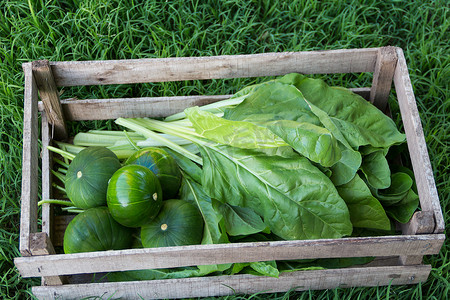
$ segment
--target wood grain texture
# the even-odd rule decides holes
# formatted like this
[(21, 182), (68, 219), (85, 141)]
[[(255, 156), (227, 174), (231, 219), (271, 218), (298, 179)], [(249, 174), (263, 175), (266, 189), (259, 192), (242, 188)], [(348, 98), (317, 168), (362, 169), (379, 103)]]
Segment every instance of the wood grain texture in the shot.
[[(51, 143), (51, 129), (48, 122), (47, 115), (44, 110), (41, 114), (42, 148), (41, 152), (42, 162), (41, 170), (42, 174), (42, 181), (41, 185), (42, 193), (42, 199), (52, 199), (52, 176), (51, 171), (52, 153), (47, 148)], [(53, 212), (53, 205), (47, 203), (43, 203), (41, 208), (42, 214), (42, 231), (48, 235), (51, 240), (52, 238), (52, 220), (54, 215)]]
[(29, 242), (30, 234), (37, 231), (37, 225), (38, 177), (38, 101), (38, 90), (32, 72), (31, 64), (27, 63), (22, 66), (25, 74), (24, 101), (23, 146), (22, 171), (21, 215), (20, 220), (20, 233), (19, 248), (20, 252), (23, 256), (27, 256), (31, 255)]
[(424, 211), (431, 211), (434, 215), (435, 223), (434, 233), (440, 233), (444, 232), (444, 221), (431, 165), (429, 158), (419, 113), (417, 107), (416, 102), (411, 83), (405, 58), (403, 52), (400, 48), (396, 48), (398, 60), (394, 75), (394, 83), (405, 131), (409, 151), (414, 173), (419, 196), (421, 209)]
[[(429, 211), (416, 211), (410, 221), (406, 224), (401, 224), (402, 233), (406, 235), (424, 234), (428, 234), (433, 233), (435, 226), (434, 216), (433, 212)], [(413, 255), (409, 256), (403, 255), (399, 257), (399, 263), (402, 265), (417, 265), (422, 263), (423, 257), (422, 255)]]
[[(31, 234), (30, 239), (30, 251), (33, 256), (48, 255), (56, 254), (54, 248), (48, 235), (44, 232), (39, 232)], [(46, 277), (42, 277), (42, 285), (61, 285), (66, 282), (63, 276), (50, 276)]]
[[(232, 95), (205, 95), (203, 96), (184, 96), (162, 97), (121, 98), (101, 99), (75, 100), (61, 100), (62, 108), (67, 121), (72, 121), (108, 119), (115, 119), (121, 117), (125, 118), (148, 117), (158, 118), (163, 117), (180, 112), (189, 107), (196, 106), (200, 106), (227, 99)], [(355, 88), (351, 90), (360, 95), (365, 99), (369, 99), (370, 92), (370, 88)], [(39, 103), (39, 110), (44, 112), (44, 106), (42, 102)]]
[(64, 139), (68, 137), (68, 134), (60, 101), (59, 94), (48, 60), (40, 60), (38, 61), (33, 61), (32, 64), (33, 74), (36, 80), (36, 83), (38, 87), (40, 96), (44, 105), (49, 121), (54, 128), (54, 136), (59, 139)]
[(137, 281), (114, 283), (100, 283), (65, 285), (57, 287), (33, 287), (32, 292), (40, 299), (77, 299), (100, 296), (104, 299), (155, 299), (192, 298), (210, 296), (218, 296), (263, 293), (285, 292), (291, 290), (301, 291), (310, 289), (317, 290), (366, 286), (377, 286), (415, 284), (426, 281), (431, 269), (431, 266), (392, 266), (390, 267), (354, 268), (327, 270), (301, 271), (281, 274), (278, 278), (248, 275), (218, 276), (195, 278), (143, 281)]
[(382, 111), (385, 111), (387, 105), (390, 92), (392, 84), (392, 81), (397, 61), (397, 56), (395, 47), (390, 46), (379, 48), (373, 78), (372, 88), (370, 94), (370, 102)]
[(15, 264), (23, 277), (47, 276), (73, 274), (159, 268), (239, 262), (299, 259), (345, 257), (387, 256), (437, 254), (442, 246), (445, 236), (441, 233), (431, 235), (393, 236), (333, 239), (265, 242), (206, 245), (198, 245), (175, 247), (133, 249), (71, 254), (62, 254), (37, 257), (20, 257), (15, 259)]
[(372, 72), (374, 71), (378, 48), (370, 48), (368, 49), (355, 49), (297, 52), (270, 53), (243, 55), (196, 57), (160, 58), (125, 60), (93, 61), (50, 62), (57, 86), (101, 85), (175, 81), (209, 79), (272, 76), (282, 75), (293, 72), (297, 72), (306, 74), (347, 73)]

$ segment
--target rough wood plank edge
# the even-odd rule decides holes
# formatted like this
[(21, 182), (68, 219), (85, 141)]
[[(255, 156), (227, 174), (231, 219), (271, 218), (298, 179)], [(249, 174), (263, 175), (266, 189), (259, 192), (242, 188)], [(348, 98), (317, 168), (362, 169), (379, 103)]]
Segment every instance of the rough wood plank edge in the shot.
[(438, 254), (445, 238), (442, 233), (431, 235), (393, 236), (333, 239), (242, 243), (207, 245), (198, 245), (174, 247), (133, 249), (71, 254), (61, 254), (36, 257), (23, 257), (15, 258), (14, 262), (21, 275), (25, 277), (47, 276), (131, 270), (161, 268), (169, 268), (183, 266), (277, 260), (348, 257), (419, 255)]
[(20, 227), (19, 250), (23, 256), (31, 256), (29, 242), (30, 234), (37, 231), (37, 224), (38, 176), (38, 99), (38, 90), (33, 75), (30, 63), (24, 63), (23, 68), (25, 74), (24, 95), (24, 114), (23, 137), (22, 179), (21, 208)]
[[(104, 99), (74, 100), (61, 100), (62, 108), (67, 121), (93, 120), (106, 119), (115, 119), (121, 117), (129, 118), (134, 117), (163, 117), (183, 111), (186, 107), (200, 106), (222, 100), (228, 99), (232, 95), (213, 95), (209, 96), (185, 96), (163, 97), (120, 98)], [(364, 98), (368, 99), (370, 92), (370, 88), (356, 88), (350, 89)], [(38, 106), (40, 111), (44, 111), (44, 105), (41, 101)]]
[[(68, 284), (76, 284), (93, 283), (108, 282), (106, 277), (108, 273), (92, 273), (88, 274), (80, 274), (70, 275), (66, 276)], [(358, 265), (348, 267), (350, 268), (373, 267), (390, 266), (399, 266), (398, 257), (394, 256), (390, 257), (380, 257), (376, 258), (369, 263), (362, 265)]]
[(294, 72), (309, 74), (374, 72), (378, 48), (368, 48), (364, 49), (349, 49), (317, 51), (268, 53), (244, 55), (235, 55), (200, 57), (181, 57), (120, 60), (50, 62), (55, 78), (57, 86), (101, 85), (110, 84), (121, 84), (176, 81), (250, 77), (276, 76)]
[(390, 46), (379, 48), (373, 78), (372, 88), (370, 94), (370, 102), (382, 111), (385, 111), (387, 105), (392, 83), (392, 81), (397, 61), (397, 56), (395, 47)]
[[(419, 211), (414, 213), (414, 214), (410, 221), (406, 224), (401, 224), (402, 233), (406, 235), (425, 234), (433, 233), (435, 225), (434, 216), (433, 212), (429, 211)], [(399, 257), (399, 263), (402, 265), (417, 265), (422, 263), (423, 257), (422, 255), (413, 255), (409, 256), (403, 255)]]
[(398, 60), (394, 75), (394, 82), (407, 140), (408, 147), (415, 177), (417, 187), (420, 200), (420, 205), (423, 211), (432, 211), (434, 214), (435, 223), (434, 233), (443, 233), (445, 227), (442, 212), (430, 162), (422, 126), (412, 86), (410, 79), (406, 62), (402, 49), (396, 48)]
[(433, 212), (429, 211), (416, 211), (410, 221), (406, 224), (402, 224), (402, 232), (404, 235), (427, 234), (433, 233), (435, 225), (434, 216)]
[(281, 274), (278, 278), (248, 275), (216, 276), (197, 278), (175, 279), (164, 280), (99, 283), (68, 285), (56, 287), (33, 287), (32, 292), (40, 299), (76, 299), (94, 297), (125, 299), (156, 299), (193, 298), (211, 296), (218, 296), (261, 293), (269, 293), (293, 291), (316, 290), (365, 286), (377, 286), (415, 284), (426, 281), (431, 270), (431, 266), (425, 265), (421, 266), (401, 266), (323, 270), (301, 271)]
[[(48, 122), (47, 115), (45, 111), (41, 112), (42, 148), (41, 150), (42, 164), (41, 168), (42, 172), (42, 181), (41, 185), (42, 193), (42, 199), (52, 199), (52, 178), (51, 169), (52, 153), (47, 148), (51, 143), (51, 129)], [(51, 241), (53, 238), (52, 222), (53, 218), (53, 205), (47, 203), (42, 205), (41, 209), (42, 213), (42, 232), (45, 232), (49, 237)]]
[[(30, 235), (30, 251), (32, 256), (36, 256), (49, 255), (55, 254), (55, 251), (50, 239), (45, 232), (38, 232)], [(62, 276), (49, 276), (42, 278), (42, 285), (62, 285), (68, 281)]]
[(41, 60), (37, 61), (33, 61), (32, 66), (33, 74), (36, 80), (36, 83), (39, 89), (39, 94), (46, 110), (48, 119), (54, 128), (54, 136), (59, 139), (67, 139), (68, 134), (60, 101), (59, 94), (48, 60)]

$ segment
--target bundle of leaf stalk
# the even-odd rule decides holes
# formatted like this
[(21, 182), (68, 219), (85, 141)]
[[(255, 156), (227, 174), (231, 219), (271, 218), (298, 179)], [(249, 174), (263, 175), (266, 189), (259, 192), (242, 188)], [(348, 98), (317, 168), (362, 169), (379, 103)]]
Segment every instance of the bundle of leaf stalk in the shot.
[[(117, 119), (116, 123), (125, 127), (128, 131), (92, 131), (76, 134), (73, 145), (58, 143), (60, 149), (51, 148), (74, 159), (66, 173), (57, 175), (66, 182), (65, 190), (72, 205), (85, 210), (73, 220), (92, 210), (79, 201), (81, 188), (68, 186), (80, 173), (69, 168), (83, 152), (94, 149), (85, 156), (82, 167), (92, 166), (108, 154), (92, 155), (99, 149), (107, 149), (115, 153), (115, 159), (127, 159), (123, 166), (118, 162), (110, 162), (106, 177), (106, 194), (98, 203), (109, 208), (102, 211), (123, 226), (121, 236), (112, 238), (121, 247), (147, 247), (285, 240), (336, 238), (395, 234), (395, 222), (406, 223), (419, 206), (411, 171), (398, 164), (388, 163), (388, 151), (405, 142), (405, 136), (398, 131), (394, 122), (379, 110), (361, 97), (342, 87), (330, 87), (322, 80), (309, 78), (299, 74), (289, 74), (277, 79), (243, 88), (229, 99), (200, 107), (189, 108), (162, 121), (148, 118)], [(278, 276), (280, 272), (318, 268), (342, 267), (368, 262), (372, 258), (351, 258), (347, 259), (331, 259), (255, 262), (166, 269), (119, 272), (109, 274), (109, 280), (127, 280), (175, 278), (213, 274), (228, 274), (245, 273), (273, 276)], [(73, 244), (80, 245), (85, 237), (75, 236), (64, 241), (66, 252), (105, 250), (88, 248), (70, 249)], [(162, 189), (152, 180), (143, 187), (149, 175), (141, 169), (135, 170), (126, 169), (135, 164), (146, 166), (156, 174)], [(140, 228), (140, 240), (122, 241), (130, 228)], [(148, 201), (153, 207), (148, 214), (142, 206), (123, 212), (124, 208)], [(89, 230), (110, 235), (115, 229)], [(76, 230), (69, 225), (65, 235)], [(96, 237), (104, 243), (105, 237)], [(92, 179), (91, 186), (99, 183)], [(165, 200), (160, 201), (161, 191)], [(112, 250), (117, 246), (107, 246)]]

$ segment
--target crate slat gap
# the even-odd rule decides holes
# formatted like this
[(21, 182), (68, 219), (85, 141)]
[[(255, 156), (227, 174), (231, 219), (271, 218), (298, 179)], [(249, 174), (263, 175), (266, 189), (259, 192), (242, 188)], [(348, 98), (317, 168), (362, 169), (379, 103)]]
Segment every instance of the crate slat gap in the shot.
[[(133, 299), (137, 291), (151, 298), (169, 298), (225, 295), (229, 292), (222, 289), (224, 283), (228, 282), (237, 292), (256, 292), (273, 288), (277, 291), (287, 291), (299, 282), (305, 282), (299, 289), (321, 289), (325, 288), (398, 284), (413, 284), (426, 280), (430, 272), (430, 266), (421, 264), (423, 255), (437, 254), (445, 240), (443, 219), (417, 108), (403, 51), (395, 47), (276, 53), (206, 57), (194, 57), (107, 61), (63, 62), (48, 62), (56, 86), (98, 85), (248, 77), (275, 76), (295, 72), (310, 74), (374, 72), (372, 87), (353, 90), (382, 108), (394, 82), (420, 197), (421, 211), (416, 212), (410, 222), (402, 226), (403, 235), (397, 236), (333, 239), (328, 240), (212, 245), (200, 245), (159, 249), (135, 249), (73, 254), (53, 254), (52, 239), (59, 240), (63, 227), (55, 230), (54, 226), (66, 226), (54, 221), (50, 205), (43, 209), (43, 233), (37, 232), (38, 111), (42, 112), (42, 120), (50, 122), (42, 103), (38, 104), (38, 91), (32, 70), (32, 63), (23, 64), (25, 76), (24, 110), (24, 151), (23, 158), (20, 248), (22, 256), (14, 260), (23, 277), (38, 276), (43, 277), (43, 283), (60, 284), (64, 274), (89, 273), (111, 270), (133, 270), (151, 267), (157, 268), (190, 264), (213, 264), (226, 261), (251, 261), (289, 258), (348, 257), (360, 254), (377, 256), (376, 260), (366, 266), (344, 269), (307, 271), (281, 275), (280, 279), (261, 276), (239, 275), (223, 277), (192, 278), (146, 282), (131, 282), (50, 286), (33, 287), (33, 293), (43, 299), (48, 295), (61, 295), (65, 298), (88, 296), (95, 294), (112, 293)], [(60, 100), (64, 120), (82, 120), (83, 110), (108, 111), (108, 104), (116, 109), (130, 107), (123, 117), (140, 114), (131, 107), (138, 103), (148, 116), (161, 116), (180, 111), (189, 106), (200, 105), (220, 100), (229, 95), (171, 97), (77, 100)], [(52, 165), (50, 153), (43, 151), (43, 195), (51, 195), (49, 171)], [(44, 146), (52, 143), (52, 127), (47, 124), (42, 124)], [(101, 112), (97, 118), (118, 118), (117, 112)], [(45, 249), (32, 249), (31, 240), (40, 241)], [(215, 287), (208, 289), (199, 289), (197, 294), (196, 286), (206, 286), (211, 284)], [(392, 49), (395, 53), (395, 60), (392, 59)]]

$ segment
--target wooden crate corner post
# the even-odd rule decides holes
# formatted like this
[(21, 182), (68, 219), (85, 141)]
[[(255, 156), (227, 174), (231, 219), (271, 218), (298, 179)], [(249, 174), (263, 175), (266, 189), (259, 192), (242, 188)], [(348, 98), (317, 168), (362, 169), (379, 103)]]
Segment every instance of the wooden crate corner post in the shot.
[(378, 107), (381, 111), (385, 111), (387, 108), (388, 100), (392, 84), (394, 73), (396, 67), (397, 61), (397, 56), (395, 48), (396, 47), (389, 46), (385, 47), (378, 48), (377, 58), (373, 75), (373, 80), (369, 98), (371, 103)]

